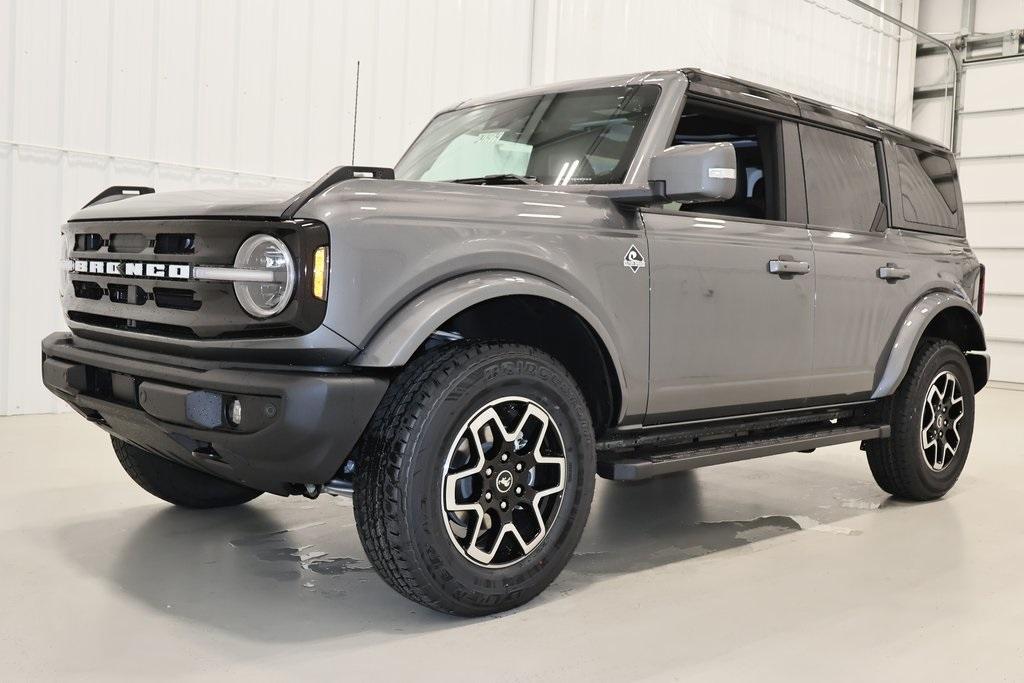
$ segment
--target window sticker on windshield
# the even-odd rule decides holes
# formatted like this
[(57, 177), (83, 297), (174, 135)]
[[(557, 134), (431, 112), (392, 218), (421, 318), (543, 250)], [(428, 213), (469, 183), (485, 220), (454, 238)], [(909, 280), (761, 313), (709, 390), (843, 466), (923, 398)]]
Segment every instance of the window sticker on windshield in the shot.
[(480, 133), (477, 137), (477, 142), (496, 143), (501, 140), (505, 132), (506, 131), (494, 131), (490, 132)]
[(510, 173), (525, 176), (533, 149), (531, 145), (499, 139), (501, 133), (488, 132), (479, 134), (464, 134), (457, 137), (440, 153), (431, 166), (420, 179), (445, 181), (460, 178), (482, 177), (487, 175)]

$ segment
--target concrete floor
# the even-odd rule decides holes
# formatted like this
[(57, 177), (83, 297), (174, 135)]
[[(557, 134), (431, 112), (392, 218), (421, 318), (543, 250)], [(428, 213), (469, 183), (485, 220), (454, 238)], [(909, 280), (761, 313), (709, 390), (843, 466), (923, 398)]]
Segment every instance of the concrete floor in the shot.
[(981, 394), (972, 460), (956, 489), (942, 502), (910, 505), (892, 501), (876, 488), (856, 444), (736, 464), (634, 485), (600, 481), (586, 536), (566, 571), (540, 599), (512, 613), (473, 621), (441, 616), (397, 597), (370, 570), (354, 530), (350, 500), (261, 498), (246, 507), (201, 513), (171, 508), (136, 488), (117, 465), (104, 434), (74, 415), (0, 418), (0, 679), (268, 678), (291, 674), (350, 679), (450, 679), (470, 672), (498, 679), (683, 679), (719, 680), (1016, 679), (1024, 678), (1024, 511), (1024, 443), (1014, 430), (1024, 417), (1024, 393), (990, 388)]

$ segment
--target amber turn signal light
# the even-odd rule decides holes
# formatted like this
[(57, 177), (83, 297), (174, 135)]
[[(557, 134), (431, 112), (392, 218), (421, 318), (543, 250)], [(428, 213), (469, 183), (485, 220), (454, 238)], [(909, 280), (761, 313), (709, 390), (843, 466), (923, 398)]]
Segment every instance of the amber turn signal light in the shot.
[(314, 252), (313, 265), (312, 292), (317, 299), (326, 300), (327, 296), (329, 275), (328, 271), (329, 261), (328, 247), (322, 245)]

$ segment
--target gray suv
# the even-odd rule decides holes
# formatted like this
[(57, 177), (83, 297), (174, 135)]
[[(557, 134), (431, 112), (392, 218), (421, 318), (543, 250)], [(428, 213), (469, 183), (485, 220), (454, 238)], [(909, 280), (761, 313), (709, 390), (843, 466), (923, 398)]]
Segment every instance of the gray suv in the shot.
[(401, 594), (439, 611), (477, 616), (521, 605), (541, 592), (562, 570), (583, 532), (597, 477), (636, 480), (708, 465), (860, 441), (873, 476), (887, 493), (913, 501), (939, 498), (954, 485), (968, 459), (976, 394), (989, 378), (981, 321), (984, 272), (967, 241), (956, 167), (950, 151), (901, 130), (825, 104), (738, 80), (686, 69), (562, 84), (462, 103), (434, 117), (394, 168), (338, 167), (293, 197), (242, 191), (154, 193), (151, 188), (117, 186), (103, 192), (62, 226), (66, 257), (61, 297), (69, 330), (42, 341), (44, 384), (110, 435), (120, 464), (142, 488), (170, 503), (203, 509), (242, 504), (265, 492), (281, 495), (351, 494), (361, 543), (381, 576)]

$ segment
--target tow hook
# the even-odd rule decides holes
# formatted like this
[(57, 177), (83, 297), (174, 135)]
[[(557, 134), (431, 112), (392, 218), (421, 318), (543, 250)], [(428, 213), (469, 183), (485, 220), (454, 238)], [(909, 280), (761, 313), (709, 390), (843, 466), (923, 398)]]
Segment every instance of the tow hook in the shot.
[(301, 495), (310, 499), (317, 499), (322, 493), (334, 496), (351, 496), (353, 491), (353, 483), (349, 480), (337, 479), (333, 479), (326, 484), (305, 484)]
[(336, 496), (351, 496), (353, 492), (353, 484), (351, 480), (339, 479), (333, 479), (323, 486), (323, 492), (329, 495)]

